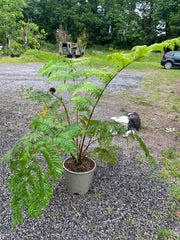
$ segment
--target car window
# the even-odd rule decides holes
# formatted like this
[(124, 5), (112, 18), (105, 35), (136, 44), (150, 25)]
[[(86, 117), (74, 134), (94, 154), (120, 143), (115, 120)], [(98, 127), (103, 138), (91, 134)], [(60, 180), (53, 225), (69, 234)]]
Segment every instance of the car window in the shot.
[(62, 47), (67, 47), (67, 43), (62, 43)]
[(171, 51), (169, 52), (168, 53), (167, 51), (166, 56), (172, 56), (173, 54), (173, 52)]
[(175, 52), (174, 55), (176, 57), (180, 57), (180, 52)]

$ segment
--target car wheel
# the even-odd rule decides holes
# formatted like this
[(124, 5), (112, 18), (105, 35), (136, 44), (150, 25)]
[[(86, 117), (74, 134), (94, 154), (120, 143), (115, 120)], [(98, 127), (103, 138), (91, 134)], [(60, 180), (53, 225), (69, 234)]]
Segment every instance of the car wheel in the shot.
[(167, 69), (171, 69), (172, 67), (172, 63), (169, 61), (165, 63), (164, 68)]

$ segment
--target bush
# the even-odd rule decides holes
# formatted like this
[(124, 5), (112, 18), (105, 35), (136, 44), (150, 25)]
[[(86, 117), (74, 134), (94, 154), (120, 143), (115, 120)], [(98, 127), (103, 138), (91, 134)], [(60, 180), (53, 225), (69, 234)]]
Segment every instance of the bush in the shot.
[(49, 52), (54, 52), (58, 53), (59, 47), (57, 44), (48, 43), (44, 41), (42, 41), (40, 42), (41, 46), (41, 50)]
[(52, 60), (56, 60), (56, 61), (61, 57), (58, 55), (56, 55), (52, 53), (46, 52), (44, 52), (40, 50), (35, 49), (33, 50), (29, 50), (25, 52), (23, 57), (24, 59), (28, 58), (28, 61), (31, 62), (46, 62)]
[(15, 42), (13, 42), (10, 44), (11, 52), (12, 54), (19, 55), (23, 53), (24, 51), (23, 45), (19, 43)]
[(6, 56), (8, 56), (12, 54), (12, 49), (11, 49), (8, 47), (3, 47), (2, 54)]

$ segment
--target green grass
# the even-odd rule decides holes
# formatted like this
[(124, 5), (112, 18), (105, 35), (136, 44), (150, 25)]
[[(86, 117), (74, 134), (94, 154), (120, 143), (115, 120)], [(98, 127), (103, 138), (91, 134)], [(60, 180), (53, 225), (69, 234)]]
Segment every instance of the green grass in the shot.
[[(173, 181), (176, 181), (177, 179), (177, 182), (180, 181), (180, 151), (176, 149), (169, 148), (165, 150), (162, 150), (161, 152), (162, 156), (161, 160), (162, 164), (162, 168), (160, 172), (160, 175), (165, 178), (167, 178)], [(177, 187), (174, 188), (173, 186), (172, 190), (176, 193), (174, 193), (174, 197), (180, 204), (180, 189), (177, 185)]]
[(177, 240), (180, 238), (176, 236), (175, 236), (170, 232), (172, 231), (161, 229), (157, 229), (156, 234), (157, 232), (157, 239), (160, 240)]
[(61, 57), (57, 54), (59, 53), (55, 54), (50, 52), (46, 52), (38, 50), (29, 50), (27, 51), (19, 57), (15, 57), (5, 56), (7, 57), (1, 56), (0, 59), (0, 63), (11, 63), (16, 64), (20, 63), (37, 62), (47, 62), (51, 60), (57, 60)]
[[(156, 70), (164, 68), (160, 65), (160, 64), (163, 54), (158, 52), (156, 52), (149, 54), (149, 55), (142, 58), (129, 65), (127, 68), (130, 69), (150, 70)], [(85, 57), (87, 57), (90, 61), (93, 66), (98, 67), (106, 66), (107, 65), (106, 60), (106, 58), (108, 55), (113, 53), (112, 51), (105, 49), (98, 48), (100, 50), (92, 48), (91, 49), (87, 49), (85, 53)], [(130, 51), (123, 51), (124, 53), (128, 53)], [(99, 50), (99, 54), (98, 52)]]
[(143, 94), (139, 95), (135, 98), (131, 99), (134, 103), (139, 104), (157, 107), (161, 109), (167, 109), (170, 111), (176, 112), (177, 114), (180, 113), (180, 108), (179, 103), (180, 99), (179, 95), (178, 84), (177, 79), (179, 79), (179, 71), (176, 69), (167, 70), (163, 69), (158, 69), (160, 70), (151, 71), (149, 75), (147, 72), (145, 79), (143, 81), (143, 87), (142, 91), (146, 93), (146, 95)]
[[(44, 43), (42, 47), (43, 50), (29, 50), (23, 54), (18, 58), (13, 58), (9, 56), (8, 57), (4, 57), (0, 56), (0, 63), (16, 63), (37, 62), (46, 62), (50, 60), (57, 60), (59, 57), (58, 50), (58, 46), (56, 45), (50, 44), (46, 44)], [(99, 46), (94, 47), (89, 49), (86, 49), (84, 57), (88, 59), (93, 67), (107, 67), (106, 58), (110, 53), (111, 55), (113, 52), (105, 48), (100, 46)], [(160, 61), (162, 57), (162, 54), (158, 53), (152, 53), (150, 55), (138, 60), (127, 67), (130, 69), (157, 70), (163, 67), (160, 65)], [(125, 53), (129, 51), (124, 51)]]
[(103, 49), (99, 47), (99, 50), (98, 48), (96, 49), (97, 48), (93, 49), (95, 48), (86, 49), (84, 57), (88, 59), (89, 60), (91, 65), (95, 67), (103, 67), (107, 66), (106, 59), (107, 56), (112, 53), (112, 52), (106, 49)]
[(136, 61), (127, 67), (130, 69), (134, 69), (147, 70), (156, 70), (164, 68), (160, 65), (160, 64), (163, 54), (161, 53), (157, 53), (156, 52), (149, 54), (149, 55), (142, 58)]
[(36, 61), (42, 62), (46, 62), (52, 60), (57, 60), (61, 57), (57, 54), (59, 53), (55, 54), (50, 52), (45, 52), (38, 50), (28, 50), (22, 57), (23, 60), (29, 62), (27, 61), (32, 62), (38, 62)]

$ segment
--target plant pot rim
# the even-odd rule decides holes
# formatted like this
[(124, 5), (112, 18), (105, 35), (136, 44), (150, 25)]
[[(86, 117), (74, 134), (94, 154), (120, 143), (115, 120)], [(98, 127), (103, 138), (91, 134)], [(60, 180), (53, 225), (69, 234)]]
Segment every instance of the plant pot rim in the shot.
[(95, 170), (96, 166), (96, 162), (92, 159), (90, 159), (94, 164), (94, 166), (91, 170), (83, 172), (78, 172), (72, 171), (66, 168), (64, 164), (65, 162), (71, 158), (72, 157), (70, 157), (66, 158), (63, 162), (63, 168), (68, 172), (73, 174), (82, 175), (93, 172)]

